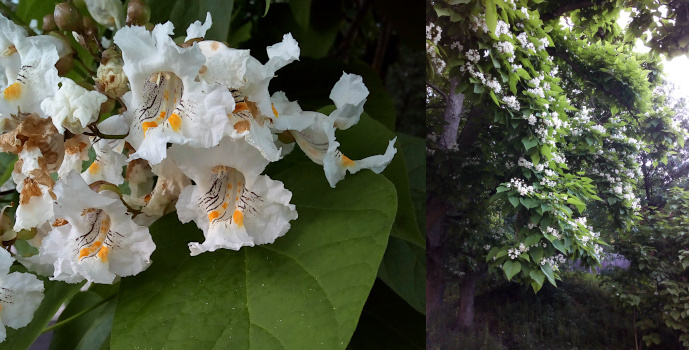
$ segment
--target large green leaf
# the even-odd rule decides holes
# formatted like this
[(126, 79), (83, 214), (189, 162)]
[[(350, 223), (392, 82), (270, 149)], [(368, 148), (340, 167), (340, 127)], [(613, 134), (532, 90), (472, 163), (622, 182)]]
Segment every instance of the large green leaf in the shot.
[[(393, 228), (392, 235), (409, 241), (421, 247), (425, 247), (425, 239), (418, 227), (414, 207), (411, 196), (406, 163), (398, 141), (396, 147), (398, 151), (393, 160), (382, 173), (394, 184), (397, 190), (399, 204), (397, 210), (397, 214)], [(340, 150), (352, 159), (359, 159), (376, 154), (384, 153), (389, 140), (393, 139), (395, 135), (378, 122), (363, 113), (360, 122), (354, 126), (344, 131), (338, 131), (337, 136), (338, 140), (341, 144)], [(325, 108), (320, 110), (329, 113)]]
[(116, 304), (116, 299), (103, 303), (104, 298), (96, 292), (90, 291), (81, 292), (74, 296), (60, 316), (58, 322), (62, 321), (79, 313), (92, 307), (92, 309), (59, 328), (54, 331), (50, 346), (50, 350), (73, 349), (84, 350), (99, 349), (103, 346), (108, 344), (108, 341)]
[(416, 312), (383, 283), (377, 280), (364, 307), (359, 324), (347, 349), (356, 350), (379, 350), (388, 349), (392, 350), (425, 349), (425, 319), (422, 314)]
[(365, 171), (348, 177), (333, 190), (329, 187), (320, 167), (314, 164), (301, 164), (277, 175), (293, 193), (299, 216), (288, 233), (274, 243), (235, 251), (223, 250), (190, 258), (186, 242), (203, 239), (193, 224), (181, 225), (174, 214), (164, 217), (150, 228), (157, 246), (151, 267), (137, 276), (123, 279), (113, 328), (111, 349), (149, 348), (198, 349), (208, 348), (255, 349), (285, 348), (290, 349), (343, 348), (348, 344), (375, 278), (395, 215), (397, 201), (394, 187), (382, 176)]
[[(39, 307), (35, 313), (31, 323), (25, 327), (16, 330), (6, 327), (7, 335), (6, 340), (0, 344), (0, 349), (28, 349), (29, 347), (40, 334), (58, 310), (61, 305), (79, 291), (82, 284), (68, 284), (63, 282), (49, 281), (45, 278), (41, 278), (44, 282), (45, 289), (44, 294), (45, 296)], [(22, 273), (26, 269), (21, 269)]]
[(206, 13), (210, 12), (212, 16), (213, 24), (206, 34), (205, 39), (221, 41), (226, 41), (229, 30), (230, 20), (234, 3), (234, 0), (148, 0), (151, 10), (151, 23), (163, 23), (169, 20), (175, 25), (175, 36), (186, 36), (186, 30), (190, 24), (197, 20), (204, 22), (206, 17)]
[(391, 237), (377, 276), (382, 280), (417, 311), (421, 313), (425, 314), (425, 299), (426, 295), (425, 286), (426, 274), (425, 251), (424, 249), (409, 242), (395, 237)]

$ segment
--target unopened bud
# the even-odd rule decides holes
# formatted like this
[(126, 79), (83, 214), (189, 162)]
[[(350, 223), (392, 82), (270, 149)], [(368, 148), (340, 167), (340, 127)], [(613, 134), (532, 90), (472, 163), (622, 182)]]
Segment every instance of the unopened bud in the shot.
[(133, 25), (140, 26), (144, 25), (150, 21), (151, 12), (150, 8), (147, 3), (143, 0), (130, 0), (128, 4), (127, 9), (126, 25), (131, 26)]
[(58, 60), (55, 65), (58, 71), (58, 75), (60, 76), (64, 76), (72, 69), (74, 64), (74, 60), (72, 56), (68, 55)]
[(43, 17), (42, 29), (43, 33), (47, 34), (47, 33), (58, 30), (58, 28), (55, 22), (54, 18), (54, 14), (50, 13), (52, 14), (48, 14)]
[(128, 79), (122, 68), (124, 64), (123, 60), (115, 50), (109, 49), (103, 53), (103, 59), (97, 70), (96, 87), (102, 93), (111, 98), (117, 98), (123, 96), (128, 90)]
[(83, 17), (83, 21), (84, 31), (87, 37), (95, 38), (98, 34), (98, 28), (95, 22), (89, 17)]
[(83, 24), (83, 20), (81, 15), (75, 7), (68, 3), (64, 2), (55, 6), (54, 15), (54, 20), (57, 26), (60, 30), (69, 31), (82, 32), (84, 28)]

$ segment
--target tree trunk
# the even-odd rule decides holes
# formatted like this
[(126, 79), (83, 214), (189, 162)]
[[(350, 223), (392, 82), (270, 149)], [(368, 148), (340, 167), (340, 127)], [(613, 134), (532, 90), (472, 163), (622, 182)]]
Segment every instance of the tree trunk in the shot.
[(443, 304), (443, 298), (447, 281), (442, 263), (443, 257), (443, 244), (445, 236), (444, 228), (441, 223), (444, 217), (445, 207), (444, 203), (436, 199), (437, 200), (431, 200), (427, 207), (431, 211), (440, 213), (433, 223), (431, 227), (427, 226), (426, 249), (426, 265), (427, 269), (426, 286), (426, 321), (427, 331), (434, 329), (433, 333), (427, 333), (427, 348), (431, 348), (434, 341), (434, 337), (447, 331), (445, 325), (438, 323), (447, 318), (441, 316), (446, 308)]
[(455, 328), (458, 331), (469, 331), (473, 330), (475, 312), (474, 307), (475, 302), (476, 282), (479, 273), (475, 271), (468, 271), (464, 277), (460, 285), (459, 306), (457, 310), (457, 322)]
[(440, 142), (440, 148), (446, 150), (454, 148), (457, 143), (458, 130), (461, 119), (461, 115), (463, 108), (464, 98), (464, 94), (454, 92), (459, 84), (459, 80), (456, 76), (450, 79), (450, 88), (447, 94), (446, 106), (443, 117), (446, 124)]

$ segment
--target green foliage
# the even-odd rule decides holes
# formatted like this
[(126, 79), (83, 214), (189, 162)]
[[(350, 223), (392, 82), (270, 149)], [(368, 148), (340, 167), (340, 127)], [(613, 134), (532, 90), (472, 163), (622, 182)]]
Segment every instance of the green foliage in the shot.
[[(148, 270), (137, 276), (123, 280), (112, 332), (112, 348), (117, 349), (138, 346), (207, 347), (212, 344), (234, 348), (247, 346), (301, 348), (317, 344), (330, 348), (345, 348), (356, 326), (357, 320), (372, 284), (387, 243), (387, 236), (394, 218), (396, 198), (394, 188), (381, 176), (363, 173), (331, 190), (316, 165), (301, 165), (275, 176), (294, 192), (294, 201), (300, 216), (293, 224), (289, 234), (272, 244), (234, 251), (220, 251), (191, 258), (186, 253), (186, 242), (198, 239), (201, 233), (190, 225), (180, 225), (174, 215), (160, 220), (150, 228), (157, 246), (152, 258), (155, 262)], [(322, 196), (310, 196), (315, 191)], [(345, 218), (348, 225), (341, 225)]]

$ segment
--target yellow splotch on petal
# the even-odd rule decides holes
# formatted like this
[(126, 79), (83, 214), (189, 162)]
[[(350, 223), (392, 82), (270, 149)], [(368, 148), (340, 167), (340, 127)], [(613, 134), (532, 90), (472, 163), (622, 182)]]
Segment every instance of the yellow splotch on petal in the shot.
[(242, 120), (234, 124), (234, 128), (238, 133), (242, 133), (250, 129), (250, 122), (246, 120)]
[(243, 226), (243, 213), (240, 211), (239, 210), (235, 210), (233, 216), (233, 221), (239, 226)]
[(22, 90), (21, 84), (19, 82), (15, 82), (6, 88), (3, 92), (4, 98), (9, 101), (15, 100), (19, 98), (21, 96)]
[(180, 131), (182, 121), (178, 114), (174, 113), (172, 113), (168, 119), (170, 125), (175, 132), (179, 132), (179, 129)]
[(217, 211), (213, 211), (208, 214), (209, 223), (210, 222), (211, 222), (215, 219), (219, 217), (220, 213)]
[(144, 137), (146, 136), (146, 132), (149, 128), (153, 128), (158, 126), (158, 124), (154, 121), (150, 121), (148, 122), (144, 122), (142, 125)]
[(248, 104), (245, 102), (239, 102), (235, 104), (235, 108), (233, 112), (233, 113), (237, 113), (244, 110), (248, 110), (249, 108)]
[(271, 104), (272, 110), (274, 114), (274, 115), (277, 119), (278, 116), (278, 113), (273, 104)]
[(344, 167), (349, 167), (354, 166), (354, 161), (351, 160), (351, 159), (344, 155), (342, 155), (342, 157), (341, 162)]
[(109, 247), (105, 246), (103, 246), (98, 253), (98, 257), (102, 262), (106, 262), (108, 261)]
[(98, 163), (96, 162), (94, 162), (89, 166), (88, 171), (93, 175), (94, 175), (98, 172), (100, 167)]
[(166, 115), (166, 111), (161, 111), (158, 118), (156, 119), (159, 120), (164, 120)]

